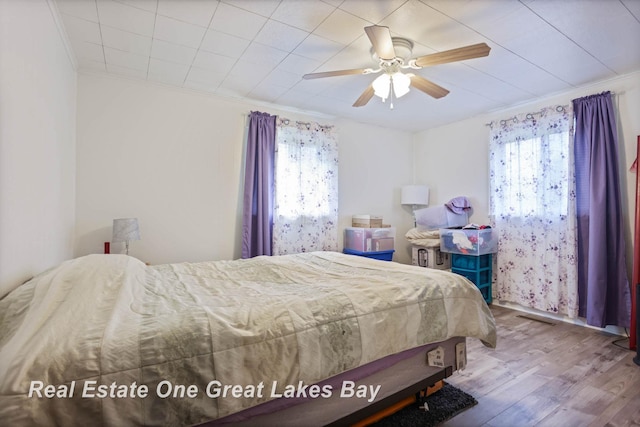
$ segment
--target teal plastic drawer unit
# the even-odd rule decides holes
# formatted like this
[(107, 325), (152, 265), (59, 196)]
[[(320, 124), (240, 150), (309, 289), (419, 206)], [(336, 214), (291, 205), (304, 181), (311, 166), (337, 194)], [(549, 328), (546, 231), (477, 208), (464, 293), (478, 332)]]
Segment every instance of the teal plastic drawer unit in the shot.
[(452, 253), (451, 262), (452, 267), (451, 271), (465, 277), (475, 284), (481, 292), (487, 304), (491, 304), (492, 300), (492, 254), (479, 255), (479, 256)]

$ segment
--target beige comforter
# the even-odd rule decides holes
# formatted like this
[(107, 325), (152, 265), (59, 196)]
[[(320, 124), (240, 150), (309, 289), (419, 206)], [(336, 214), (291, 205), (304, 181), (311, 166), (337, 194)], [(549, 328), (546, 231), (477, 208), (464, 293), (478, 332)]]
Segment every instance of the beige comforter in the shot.
[[(289, 385), (310, 384), (377, 359), (419, 345), (458, 336), (477, 337), (489, 346), (495, 346), (496, 336), (493, 318), (476, 287), (456, 274), (329, 252), (248, 259), (244, 260), (173, 264), (150, 267), (125, 255), (92, 255), (68, 261), (24, 284), (0, 301), (0, 420), (7, 425), (189, 425), (221, 417), (285, 393)], [(235, 386), (241, 397), (228, 389), (226, 398), (214, 397), (224, 385)]]

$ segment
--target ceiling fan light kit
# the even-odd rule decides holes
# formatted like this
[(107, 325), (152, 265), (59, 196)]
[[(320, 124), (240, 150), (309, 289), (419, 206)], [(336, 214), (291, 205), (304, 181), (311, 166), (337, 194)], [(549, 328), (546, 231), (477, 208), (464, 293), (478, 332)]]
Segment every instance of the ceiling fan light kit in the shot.
[[(374, 94), (382, 99), (384, 103), (392, 94), (391, 98), (399, 98), (408, 93), (411, 82), (410, 75), (401, 73), (399, 71), (392, 74), (386, 72), (378, 77), (371, 83), (374, 90)], [(390, 103), (390, 108), (393, 108), (393, 102)], [(391, 91), (393, 88), (393, 94)]]
[(392, 75), (391, 79), (393, 86), (394, 94), (397, 99), (408, 93), (411, 82), (410, 75), (408, 74), (404, 74), (399, 72)]
[(372, 83), (373, 88), (374, 90), (374, 94), (379, 97), (384, 101), (388, 97), (390, 93), (391, 83), (391, 79), (390, 75), (385, 73), (376, 78)]
[[(401, 72), (405, 69), (419, 69), (430, 66), (487, 56), (491, 49), (485, 42), (410, 59), (414, 43), (405, 38), (391, 36), (389, 27), (374, 25), (363, 28), (372, 45), (371, 51), (373, 59), (378, 62), (378, 69), (367, 68), (331, 71), (305, 74), (303, 79), (311, 79), (346, 75), (383, 73), (370, 84), (352, 106), (356, 107), (365, 106), (374, 95), (380, 97), (383, 102), (388, 98), (400, 98), (409, 92), (411, 86), (437, 99), (446, 96), (450, 91), (418, 75)], [(390, 102), (390, 108), (393, 108), (393, 102)]]

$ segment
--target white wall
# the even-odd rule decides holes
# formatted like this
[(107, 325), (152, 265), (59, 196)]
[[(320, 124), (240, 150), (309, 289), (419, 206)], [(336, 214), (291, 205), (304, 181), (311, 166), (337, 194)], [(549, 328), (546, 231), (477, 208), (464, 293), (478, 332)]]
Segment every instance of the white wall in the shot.
[[(157, 263), (239, 258), (240, 254), (241, 204), (245, 123), (248, 112), (258, 110), (290, 118), (332, 124), (330, 119), (303, 115), (219, 97), (144, 82), (91, 74), (81, 74), (79, 78), (77, 154), (77, 228), (76, 256), (103, 252), (103, 242), (110, 240), (112, 219), (122, 217), (139, 217), (142, 241), (131, 242), (130, 254), (150, 263)], [(338, 128), (340, 192), (340, 228), (349, 225), (351, 214), (363, 212), (380, 213), (393, 225), (409, 220), (399, 208), (399, 188), (410, 181), (411, 136), (406, 133), (362, 125), (349, 121), (339, 121)]]
[(625, 223), (627, 250), (627, 260), (630, 278), (633, 249), (632, 235), (635, 207), (635, 185), (636, 175), (628, 171), (636, 156), (637, 137), (640, 133), (640, 73), (637, 72), (601, 83), (584, 87), (543, 99), (536, 102), (521, 105), (429, 130), (416, 134), (417, 179), (429, 184), (431, 188), (431, 200), (436, 204), (442, 204), (458, 194), (470, 197), (474, 211), (471, 221), (485, 224), (488, 220), (488, 191), (489, 187), (488, 158), (489, 127), (484, 124), (496, 120), (507, 118), (519, 113), (535, 112), (542, 107), (560, 104), (570, 104), (573, 99), (609, 90), (615, 93), (613, 97), (618, 119), (619, 160)]
[(75, 141), (76, 75), (73, 64), (57, 26), (56, 16), (46, 0), (14, 1), (0, 0), (0, 297), (33, 275), (72, 256), (75, 213)]
[[(76, 256), (103, 252), (103, 242), (111, 240), (111, 227), (113, 218), (138, 217), (142, 240), (131, 243), (130, 254), (150, 263), (195, 261), (236, 257), (239, 253), (238, 235), (241, 218), (240, 189), (244, 126), (247, 108), (231, 103), (220, 103), (207, 96), (124, 79), (81, 74), (79, 78), (77, 154), (77, 189)], [(113, 247), (113, 253), (122, 248)]]
[[(339, 175), (339, 229), (349, 226), (352, 214), (367, 213), (383, 215), (384, 222), (396, 226), (396, 261), (410, 263), (410, 248), (403, 234), (413, 225), (410, 209), (400, 206), (400, 190), (403, 185), (414, 183), (428, 184), (431, 189), (431, 206), (441, 204), (456, 196), (468, 196), (474, 208), (472, 222), (488, 222), (488, 121), (517, 112), (535, 110), (536, 105), (526, 105), (415, 134), (341, 120), (310, 116), (159, 85), (103, 75), (82, 74), (79, 79), (78, 115), (76, 256), (102, 252), (104, 242), (110, 240), (112, 218), (135, 216), (140, 219), (143, 240), (132, 243), (131, 254), (151, 263), (239, 258), (240, 252), (241, 204), (243, 144), (247, 112), (258, 110), (291, 118), (335, 124), (338, 132), (340, 164)], [(631, 129), (639, 106), (632, 101), (638, 90), (637, 74), (605, 85), (618, 93), (624, 134), (638, 134)], [(557, 99), (542, 100), (540, 105), (570, 100), (569, 95), (560, 95)], [(580, 93), (589, 94), (603, 89), (590, 87)], [(631, 146), (628, 140), (622, 153)]]
[(351, 215), (356, 214), (369, 214), (382, 215), (384, 223), (396, 227), (396, 240), (394, 262), (411, 263), (410, 246), (403, 235), (413, 226), (413, 217), (411, 211), (400, 205), (401, 186), (413, 183), (413, 172), (411, 167), (413, 147), (413, 137), (412, 133), (344, 121), (338, 122), (340, 147), (339, 152), (340, 171), (339, 184), (340, 229), (351, 226)]
[(415, 134), (415, 157), (414, 164), (416, 179), (428, 185), (430, 189), (430, 206), (441, 205), (458, 196), (466, 196), (470, 201), (473, 211), (469, 221), (477, 223), (486, 223), (488, 219), (488, 131), (484, 124), (487, 119), (479, 118), (474, 118)]

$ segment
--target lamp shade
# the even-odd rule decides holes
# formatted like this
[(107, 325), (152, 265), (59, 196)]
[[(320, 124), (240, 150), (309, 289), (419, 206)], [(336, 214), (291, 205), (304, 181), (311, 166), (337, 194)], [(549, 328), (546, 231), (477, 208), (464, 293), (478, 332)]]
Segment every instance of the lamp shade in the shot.
[(125, 242), (137, 240), (140, 240), (140, 235), (138, 222), (137, 218), (123, 218), (119, 219), (114, 219), (113, 223), (112, 242)]
[(379, 76), (371, 83), (374, 90), (374, 94), (384, 100), (390, 96), (392, 86), (393, 88), (393, 92), (396, 98), (400, 98), (409, 92), (411, 81), (410, 75), (404, 74), (400, 72), (397, 72), (393, 74), (386, 73)]
[(402, 187), (401, 200), (401, 205), (428, 205), (429, 201), (429, 187), (422, 185), (408, 185)]
[(411, 81), (409, 76), (400, 72), (397, 72), (392, 75), (392, 80), (394, 93), (397, 99), (408, 93)]
[(384, 100), (388, 97), (390, 93), (391, 83), (391, 78), (389, 74), (382, 74), (373, 81), (372, 86), (374, 90), (374, 94)]

